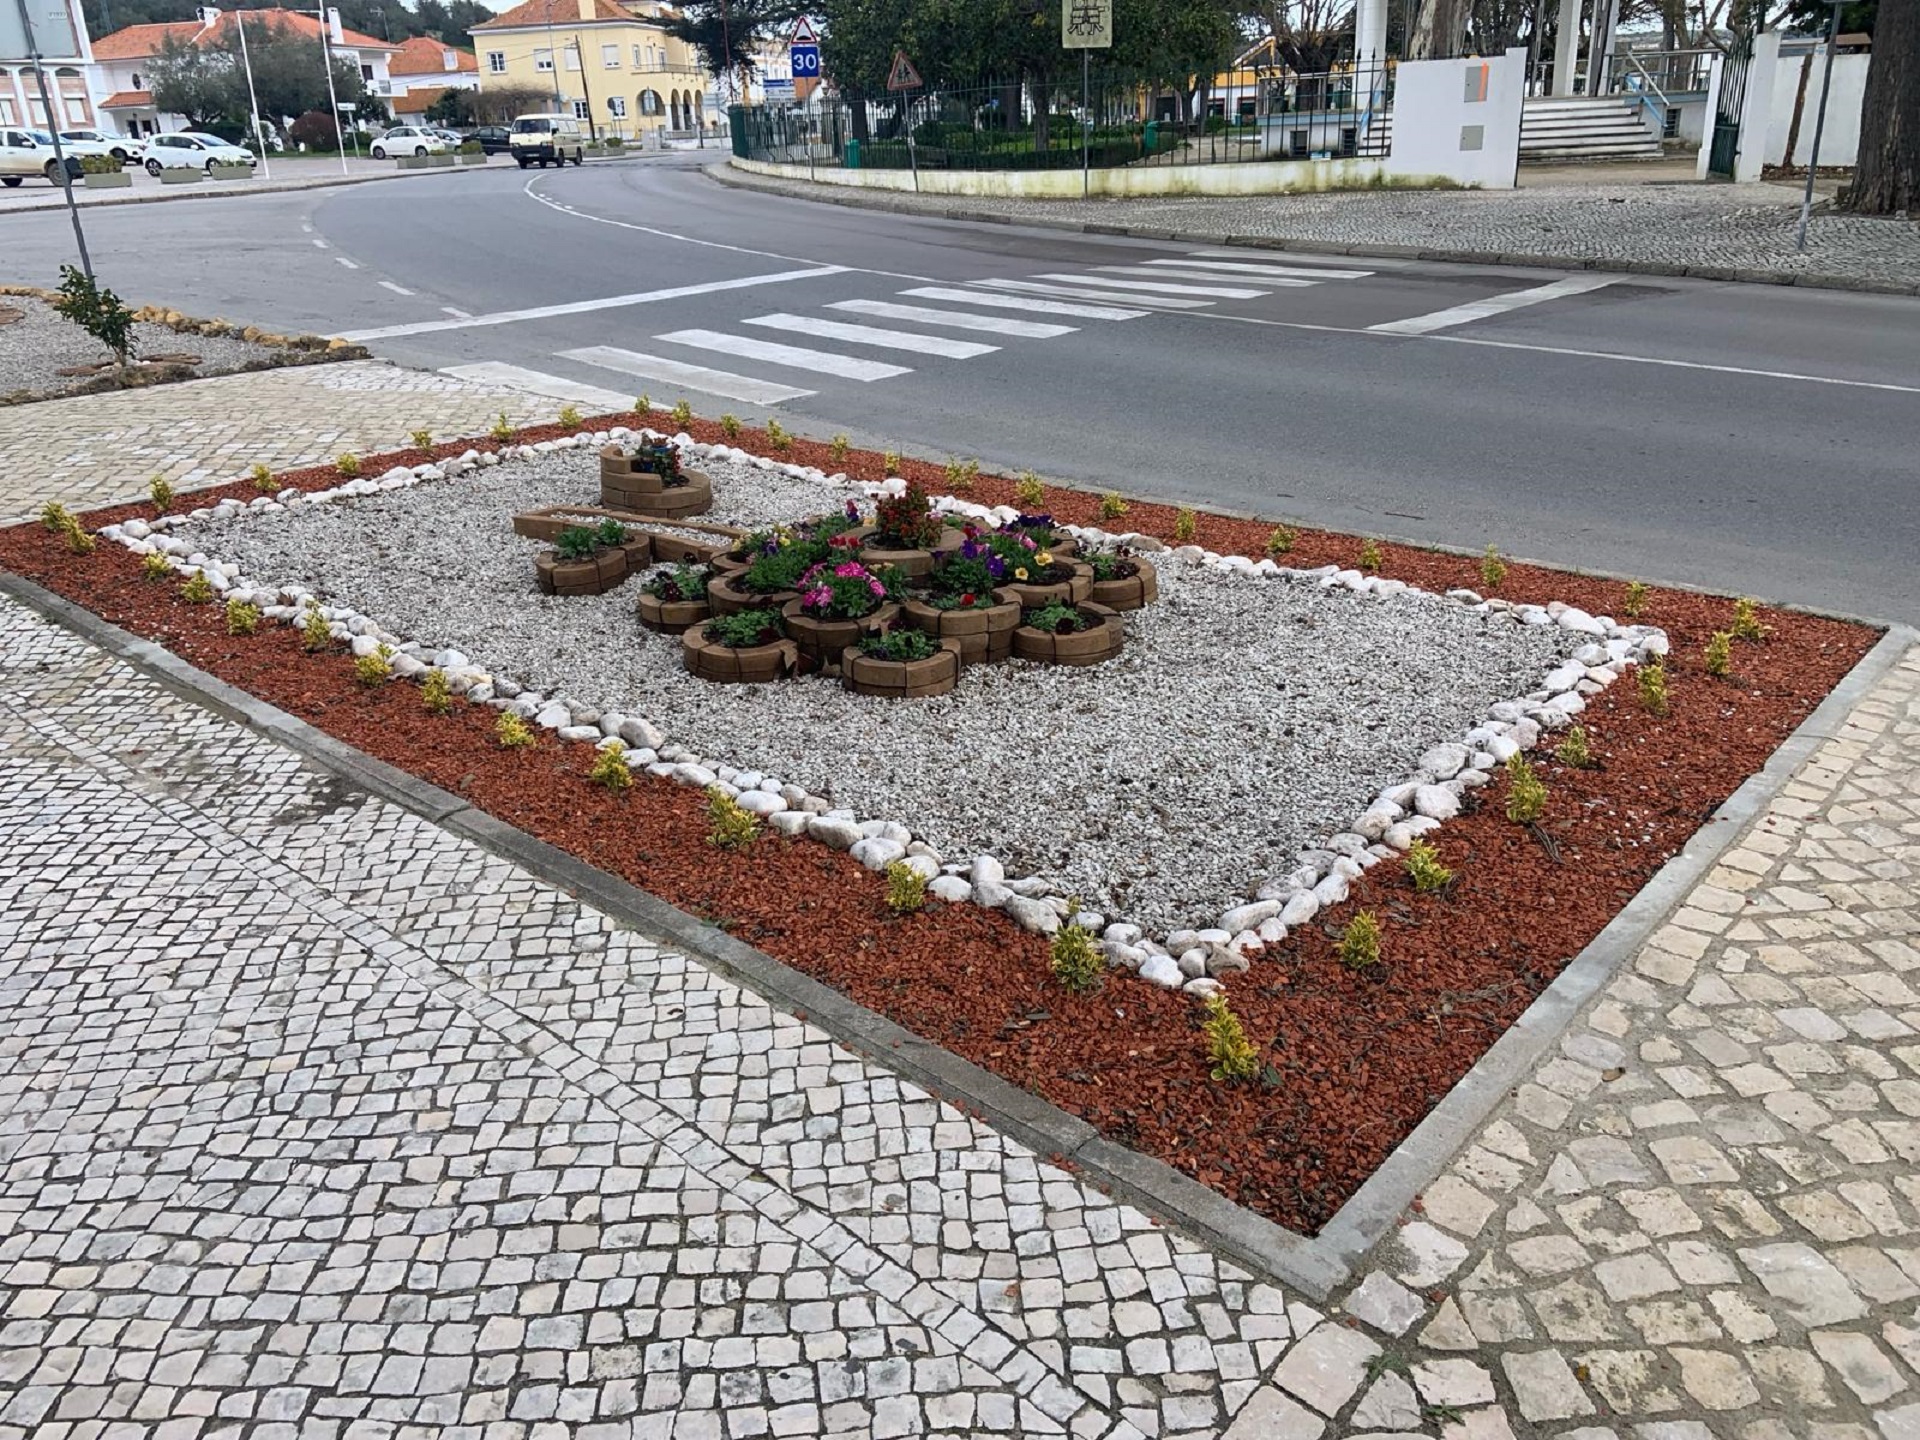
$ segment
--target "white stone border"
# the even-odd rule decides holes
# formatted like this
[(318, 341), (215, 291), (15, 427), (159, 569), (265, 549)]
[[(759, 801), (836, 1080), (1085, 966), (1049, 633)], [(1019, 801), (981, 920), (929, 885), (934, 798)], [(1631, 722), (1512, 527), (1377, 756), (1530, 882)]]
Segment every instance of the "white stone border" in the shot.
[[(182, 575), (204, 574), (220, 598), (256, 604), (266, 618), (295, 626), (312, 603), (358, 657), (390, 646), (395, 676), (418, 681), (439, 667), (455, 693), (531, 720), (565, 739), (618, 747), (627, 766), (698, 788), (720, 787), (779, 831), (848, 851), (871, 871), (900, 860), (928, 878), (930, 894), (950, 903), (969, 902), (1004, 910), (1024, 928), (1049, 935), (1070, 919), (1099, 932), (1108, 959), (1163, 987), (1202, 996), (1220, 990), (1220, 976), (1249, 969), (1252, 956), (1348, 897), (1351, 882), (1457, 814), (1465, 791), (1488, 784), (1496, 767), (1538, 743), (1543, 732), (1564, 727), (1628, 667), (1669, 653), (1669, 639), (1659, 627), (1621, 624), (1557, 602), (1544, 607), (1484, 599), (1471, 590), (1449, 590), (1444, 598), (1479, 614), (1509, 616), (1517, 625), (1554, 625), (1592, 638), (1525, 695), (1496, 704), (1461, 740), (1431, 747), (1412, 776), (1383, 788), (1349, 828), (1298, 854), (1293, 871), (1261, 882), (1252, 901), (1229, 908), (1210, 928), (1177, 930), (1156, 941), (1133, 924), (1085, 911), (1074, 914), (1044, 876), (1010, 881), (992, 854), (951, 862), (899, 821), (859, 818), (793, 784), (733, 767), (679, 746), (647, 718), (569, 706), (481, 669), (460, 652), (400, 639), (350, 607), (323, 605), (304, 587), (262, 585), (166, 533), (179, 523), (339, 502), (461, 475), (533, 455), (602, 445), (656, 432), (616, 428), (485, 452), (473, 449), (441, 463), (399, 468), (316, 492), (289, 489), (245, 503), (233, 498), (177, 516), (105, 526), (99, 534), (139, 554), (159, 553)], [(1406, 582), (1333, 566), (1302, 570), (1184, 545), (1171, 550), (1173, 557), (1260, 581), (1279, 579), (1384, 598), (1432, 594)], [(670, 439), (687, 456), (740, 463), (872, 497), (904, 492), (904, 479), (867, 482), (696, 441), (683, 432)], [(1112, 542), (1151, 552), (1167, 548), (1154, 537), (1063, 524), (1060, 528), (1090, 545)], [(941, 495), (935, 510), (999, 525), (1021, 512)]]

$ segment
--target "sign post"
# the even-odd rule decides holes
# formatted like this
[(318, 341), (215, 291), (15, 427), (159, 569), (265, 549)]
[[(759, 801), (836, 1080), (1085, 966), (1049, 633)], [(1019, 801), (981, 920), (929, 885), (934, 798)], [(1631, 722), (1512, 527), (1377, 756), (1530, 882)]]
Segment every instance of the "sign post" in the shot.
[(911, 92), (922, 87), (922, 79), (902, 49), (896, 49), (886, 85), (889, 91), (907, 95), (905, 116), (907, 145), (916, 193), (920, 187), (917, 166), (917, 155), (914, 133)]
[(1802, 253), (1806, 251), (1814, 187), (1832, 78), (1843, 0), (1834, 0), (1827, 39), (1825, 67), (1812, 150), (1808, 163), (1808, 172), (1797, 236), (1796, 250)]
[[(26, 58), (33, 68), (52, 143), (57, 167), (76, 242), (82, 270), (89, 282), (95, 279), (75, 198), (75, 177), (68, 172), (68, 164), (60, 133), (65, 122), (64, 112), (55, 109), (56, 98), (50, 89), (43, 59), (44, 49), (38, 37), (41, 32), (62, 45), (62, 53), (79, 54), (78, 39), (73, 34), (65, 6), (50, 7), (37, 4), (31, 13), (26, 0), (16, 0), (15, 13), (21, 30), (16, 43), (0, 43), (0, 58), (8, 58), (8, 51), (18, 52), (13, 58)], [(16, 37), (8, 33), (0, 33), (0, 41), (14, 42)]]
[(1063, 48), (1080, 50), (1082, 57), (1082, 107), (1080, 121), (1082, 132), (1083, 167), (1083, 199), (1090, 195), (1090, 142), (1091, 124), (1089, 84), (1090, 54), (1093, 49), (1110, 49), (1112, 44), (1113, 18), (1112, 0), (1062, 0), (1061, 24)]
[(810, 20), (803, 16), (797, 20), (789, 40), (790, 73), (798, 102), (804, 102), (809, 99), (821, 76), (821, 64), (818, 37)]

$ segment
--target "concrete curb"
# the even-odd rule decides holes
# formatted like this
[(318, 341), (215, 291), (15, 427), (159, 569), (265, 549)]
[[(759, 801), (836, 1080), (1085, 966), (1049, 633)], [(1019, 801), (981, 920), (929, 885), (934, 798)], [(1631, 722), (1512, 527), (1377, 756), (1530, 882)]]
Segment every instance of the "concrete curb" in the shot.
[[(441, 175), (504, 172), (506, 168), (487, 166), (459, 166), (413, 171), (341, 176), (297, 182), (272, 181), (235, 187), (213, 184), (203, 189), (177, 188), (173, 190), (142, 191), (128, 196), (110, 196), (80, 203), (81, 214), (95, 209), (186, 200), (204, 200), (268, 194), (294, 194), (379, 182)], [(52, 201), (35, 200), (12, 205), (0, 201), (0, 219), (9, 214), (65, 211), (65, 199), (56, 195)], [(590, 157), (587, 164), (600, 164), (649, 159), (652, 155)]]
[(1201, 1239), (1246, 1266), (1323, 1301), (1351, 1278), (1359, 1262), (1606, 980), (1624, 963), (1819, 743), (1836, 731), (1850, 709), (1920, 636), (1908, 628), (1892, 629), (1805, 721), (1576, 958), (1314, 1238), (1301, 1236), (1258, 1216), (1164, 1164), (1107, 1140), (1084, 1121), (915, 1035), (767, 954), (383, 761), (373, 758), (24, 578), (0, 571), (0, 592), (151, 677), (165, 689), (281, 744), (323, 769), (446, 828), (639, 931), (668, 942), (782, 1009), (810, 1021), (851, 1049), (975, 1114), (1043, 1157)]
[(819, 203), (959, 222), (1057, 230), (1091, 235), (1329, 255), (1567, 271), (1592, 271), (1723, 282), (1920, 297), (1920, 281), (1908, 283), (1845, 275), (1822, 275), (1765, 269), (1561, 255), (1432, 248), (1389, 244), (1358, 244), (1275, 237), (1196, 232), (1030, 216), (1016, 216), (955, 206), (939, 207), (899, 201), (887, 192), (845, 191), (822, 185), (820, 194), (795, 195), (787, 186), (800, 183), (737, 172), (725, 164), (703, 167), (703, 174), (720, 185)]

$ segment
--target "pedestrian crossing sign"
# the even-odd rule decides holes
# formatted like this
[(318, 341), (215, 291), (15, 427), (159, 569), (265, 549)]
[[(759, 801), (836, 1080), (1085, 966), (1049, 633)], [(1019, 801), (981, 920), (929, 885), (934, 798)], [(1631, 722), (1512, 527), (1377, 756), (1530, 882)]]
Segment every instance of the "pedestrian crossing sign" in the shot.
[(921, 88), (923, 84), (921, 77), (903, 50), (896, 50), (893, 59), (886, 87), (890, 91), (901, 91)]

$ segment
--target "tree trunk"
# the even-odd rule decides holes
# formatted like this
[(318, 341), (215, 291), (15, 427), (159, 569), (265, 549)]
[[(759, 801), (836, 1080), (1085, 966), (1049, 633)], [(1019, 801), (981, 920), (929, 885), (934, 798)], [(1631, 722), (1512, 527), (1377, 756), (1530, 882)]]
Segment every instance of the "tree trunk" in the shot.
[(1409, 58), (1416, 60), (1450, 58), (1461, 54), (1464, 47), (1467, 15), (1467, 0), (1425, 0), (1410, 41)]
[(1861, 139), (1854, 179), (1847, 196), (1847, 207), (1865, 215), (1920, 211), (1920, 3), (1908, 2), (1883, 5), (1878, 9), (1862, 118)]

